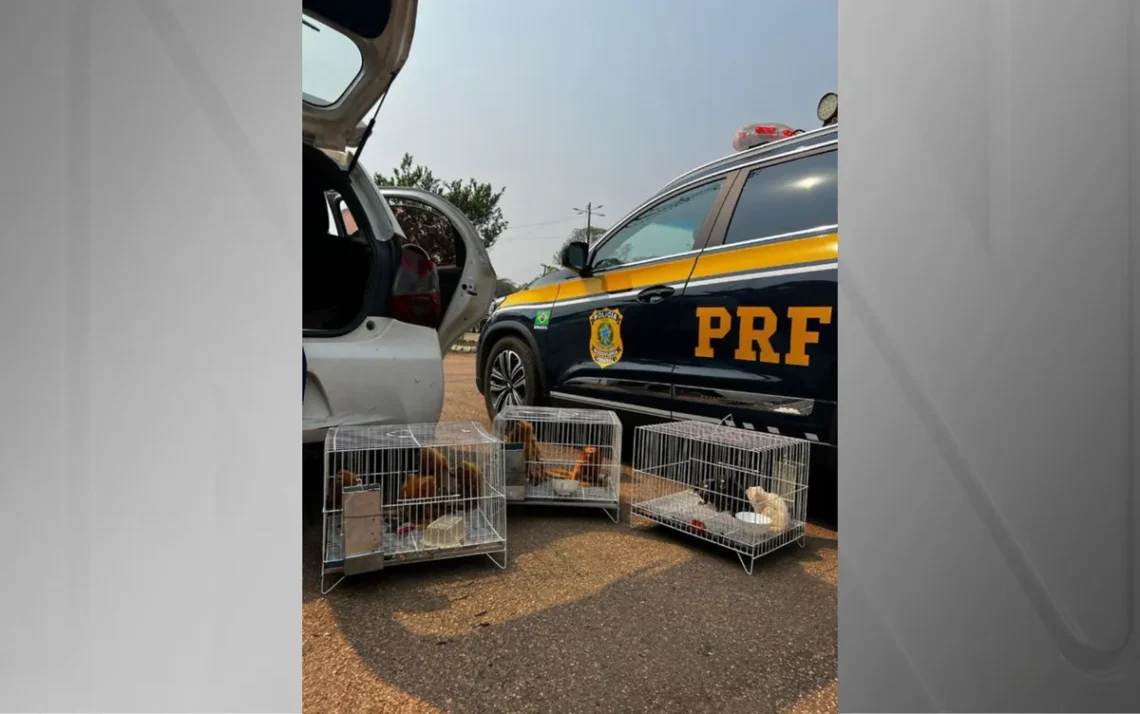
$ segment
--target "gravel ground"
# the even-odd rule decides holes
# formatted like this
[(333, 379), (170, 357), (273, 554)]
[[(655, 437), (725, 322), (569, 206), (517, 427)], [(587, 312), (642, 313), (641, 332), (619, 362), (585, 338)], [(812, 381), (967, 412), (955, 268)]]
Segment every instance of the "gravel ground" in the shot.
[[(319, 595), (320, 529), (306, 528), (303, 582), (303, 671), (305, 712), (623, 713), (628, 712), (744, 713), (837, 711), (837, 593), (836, 532), (811, 526), (806, 548), (791, 547), (756, 562), (754, 575), (747, 576), (732, 553), (677, 534), (613, 524), (601, 511), (512, 507), (509, 517), (509, 569), (501, 571), (485, 557), (403, 566), (342, 582), (328, 597)], [(453, 353), (444, 361), (447, 384), (444, 419), (488, 421), (473, 380), (473, 356)]]

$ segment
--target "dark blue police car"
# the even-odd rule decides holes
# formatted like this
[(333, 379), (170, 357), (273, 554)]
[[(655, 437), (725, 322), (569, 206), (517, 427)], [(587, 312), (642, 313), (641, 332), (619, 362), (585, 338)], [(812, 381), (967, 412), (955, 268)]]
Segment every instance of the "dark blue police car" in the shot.
[(834, 521), (836, 493), (837, 308), (838, 248), (837, 179), (838, 131), (835, 95), (827, 95), (820, 105), (822, 128), (805, 133), (777, 124), (747, 126), (734, 141), (736, 153), (682, 174), (613, 227), (593, 247), (573, 242), (562, 250), (562, 268), (504, 299), (481, 332), (477, 350), (477, 382), (491, 416), (507, 404), (556, 404), (613, 409), (631, 432), (635, 424), (667, 420), (725, 421), (737, 427), (799, 437), (813, 442), (809, 508), (814, 515)]

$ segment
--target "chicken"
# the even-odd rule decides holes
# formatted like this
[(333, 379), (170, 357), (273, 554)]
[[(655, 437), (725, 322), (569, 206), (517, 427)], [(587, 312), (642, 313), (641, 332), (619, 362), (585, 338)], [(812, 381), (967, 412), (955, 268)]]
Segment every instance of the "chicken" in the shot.
[(476, 498), (480, 496), (483, 477), (482, 469), (473, 461), (463, 461), (454, 470), (456, 489), (457, 494), (462, 498)]
[(759, 487), (751, 487), (745, 490), (747, 498), (756, 513), (768, 517), (770, 521), (769, 531), (775, 533), (781, 532), (788, 526), (789, 514), (787, 503), (777, 494), (767, 492)]
[(585, 485), (604, 485), (606, 480), (603, 471), (603, 460), (601, 451), (597, 448), (592, 446), (587, 446), (581, 450), (572, 472), (572, 478)]
[(401, 487), (400, 500), (426, 499), (435, 497), (437, 492), (436, 485), (436, 479), (432, 476), (424, 476), (417, 474), (412, 474), (406, 477)]
[(400, 501), (418, 500), (418, 503), (405, 505), (402, 510), (406, 515), (406, 521), (419, 525), (432, 521), (442, 513), (443, 505), (437, 502), (423, 500), (436, 498), (438, 493), (436, 477), (417, 474), (410, 474), (405, 478), (400, 491)]
[(432, 476), (441, 477), (449, 472), (450, 468), (448, 459), (440, 450), (429, 447), (425, 447), (420, 450), (420, 472)]
[(734, 512), (745, 507), (746, 499), (746, 492), (738, 478), (728, 475), (708, 479), (699, 485), (697, 489), (701, 496), (702, 503), (711, 507), (718, 512)]
[(527, 477), (533, 483), (540, 483), (548, 479), (541, 463), (541, 456), (533, 425), (529, 421), (521, 420), (509, 425), (506, 431), (507, 438), (512, 441), (523, 444), (524, 458), (527, 464)]
[(330, 511), (341, 510), (343, 499), (343, 488), (359, 485), (360, 481), (359, 477), (354, 473), (348, 470), (341, 470), (335, 475), (329, 478), (327, 486), (325, 504), (325, 510)]

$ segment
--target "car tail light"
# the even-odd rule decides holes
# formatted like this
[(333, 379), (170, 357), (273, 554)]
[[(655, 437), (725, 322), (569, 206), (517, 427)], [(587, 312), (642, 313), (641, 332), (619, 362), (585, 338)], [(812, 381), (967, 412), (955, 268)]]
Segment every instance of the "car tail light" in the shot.
[(413, 244), (409, 244), (402, 247), (400, 267), (397, 272), (393, 290), (393, 317), (407, 323), (435, 328), (439, 326), (441, 315), (441, 297), (438, 274), (436, 266), (423, 249)]

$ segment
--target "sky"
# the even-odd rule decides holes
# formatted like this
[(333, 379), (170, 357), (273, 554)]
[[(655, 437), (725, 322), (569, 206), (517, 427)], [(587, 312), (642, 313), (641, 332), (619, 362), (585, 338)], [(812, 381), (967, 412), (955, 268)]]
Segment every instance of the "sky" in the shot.
[(581, 0), (571, 3), (542, 0), (421, 0), (410, 58), (388, 94), (360, 163), (371, 172), (389, 172), (406, 152), (443, 179), (472, 178), (506, 190), (500, 204), (509, 226), (489, 252), (498, 276), (524, 283), (538, 275), (572, 230), (586, 225), (574, 211), (590, 202), (603, 206), (593, 225), (610, 227), (670, 180), (692, 168), (730, 153), (734, 132), (747, 123), (774, 121), (809, 130), (820, 125), (814, 111), (822, 94), (837, 90), (837, 0)]

